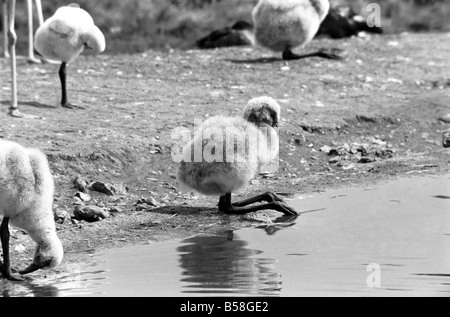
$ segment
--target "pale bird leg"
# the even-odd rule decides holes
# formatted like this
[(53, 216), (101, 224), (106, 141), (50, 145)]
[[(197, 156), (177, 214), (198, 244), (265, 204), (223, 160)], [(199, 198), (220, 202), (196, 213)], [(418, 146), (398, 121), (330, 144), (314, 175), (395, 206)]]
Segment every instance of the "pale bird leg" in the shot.
[(9, 21), (8, 32), (8, 42), (10, 56), (11, 74), (11, 105), (9, 109), (9, 116), (30, 119), (36, 119), (41, 117), (21, 113), (18, 109), (17, 96), (17, 80), (16, 57), (16, 52), (15, 48), (17, 37), (14, 26), (15, 22), (15, 16), (16, 0), (9, 0), (8, 10), (9, 16), (8, 23)]

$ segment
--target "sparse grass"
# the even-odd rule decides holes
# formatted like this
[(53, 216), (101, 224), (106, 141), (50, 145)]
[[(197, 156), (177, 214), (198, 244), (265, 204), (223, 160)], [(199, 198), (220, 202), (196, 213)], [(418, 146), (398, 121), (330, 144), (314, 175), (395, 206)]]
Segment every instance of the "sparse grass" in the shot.
[[(103, 0), (90, 1), (86, 0), (76, 1), (93, 16), (96, 23), (106, 35), (108, 45), (106, 53), (126, 53), (141, 52), (151, 48), (156, 49), (163, 49), (176, 48), (185, 49), (193, 47), (196, 40), (215, 29), (229, 25), (240, 19), (251, 21), (251, 10), (258, 0), (129, 0), (125, 1)], [(450, 0), (380, 0), (376, 1), (366, 0), (331, 0), (332, 5), (349, 3), (353, 8), (363, 16), (367, 16), (367, 4), (376, 2), (380, 5), (382, 18), (381, 23), (386, 33), (397, 33), (407, 31), (450, 31)], [(19, 38), (18, 49), (21, 54), (25, 53), (27, 44), (26, 7), (24, 0), (17, 3), (16, 25)], [(43, 0), (44, 17), (49, 17), (59, 7), (72, 1), (48, 0)]]

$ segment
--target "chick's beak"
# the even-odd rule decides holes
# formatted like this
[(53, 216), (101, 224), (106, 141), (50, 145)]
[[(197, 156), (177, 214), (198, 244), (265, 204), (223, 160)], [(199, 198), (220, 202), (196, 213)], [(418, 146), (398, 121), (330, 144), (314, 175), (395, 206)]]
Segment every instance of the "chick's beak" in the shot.
[(19, 271), (20, 274), (22, 275), (34, 272), (35, 271), (40, 269), (41, 267), (38, 265), (33, 263), (31, 264), (27, 267), (24, 269)]
[(31, 273), (40, 269), (42, 269), (49, 266), (51, 262), (51, 260), (49, 260), (39, 264), (33, 263), (24, 269), (19, 271), (19, 273), (23, 275), (26, 274)]

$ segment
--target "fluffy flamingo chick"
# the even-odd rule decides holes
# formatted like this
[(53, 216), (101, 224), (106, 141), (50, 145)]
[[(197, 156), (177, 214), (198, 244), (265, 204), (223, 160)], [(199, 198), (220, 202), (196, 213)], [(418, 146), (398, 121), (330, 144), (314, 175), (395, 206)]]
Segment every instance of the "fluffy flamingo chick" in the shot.
[[(219, 210), (225, 213), (233, 213), (242, 214), (267, 209), (273, 209), (288, 215), (297, 215), (296, 211), (290, 207), (280, 198), (271, 191), (237, 203), (231, 203), (231, 194), (237, 191), (248, 184), (251, 179), (255, 177), (261, 164), (271, 162), (278, 156), (278, 137), (276, 128), (278, 125), (280, 113), (280, 106), (275, 100), (269, 97), (264, 96), (250, 100), (244, 110), (242, 117), (235, 117), (215, 116), (204, 121), (190, 143), (184, 147), (182, 156), (177, 175), (178, 181), (184, 186), (206, 195), (219, 196)], [(248, 205), (266, 200), (267, 204)]]
[(312, 40), (319, 29), (320, 25), (325, 18), (329, 10), (330, 5), (328, 0), (260, 0), (252, 11), (252, 15), (254, 26), (254, 35), (257, 43), (262, 46), (277, 52), (282, 52), (283, 59), (287, 60), (291, 60), (314, 56), (332, 59), (340, 59), (340, 57), (332, 52), (328, 52), (321, 50), (317, 52), (301, 55), (293, 53), (292, 50), (298, 47), (303, 47)]
[(0, 260), (0, 267), (3, 277), (12, 280), (21, 280), (22, 278), (12, 273), (9, 255), (9, 221), (13, 225), (26, 231), (31, 238), (36, 242), (36, 247), (33, 262), (26, 268), (18, 273), (25, 274), (41, 269), (53, 268), (60, 264), (63, 258), (63, 246), (57, 235), (52, 208), (54, 188), (53, 178), (45, 155), (40, 150), (27, 148), (10, 141), (0, 140), (0, 214), (3, 218), (0, 228), (0, 234), (3, 251), (3, 264)]
[(66, 68), (67, 64), (74, 60), (83, 50), (85, 46), (97, 55), (105, 50), (105, 38), (103, 34), (95, 24), (89, 13), (82, 9), (76, 4), (71, 4), (67, 6), (61, 7), (37, 29), (35, 36), (35, 45), (36, 51), (46, 58), (52, 60), (61, 61), (61, 66), (59, 71), (59, 75), (61, 83), (62, 93), (61, 106), (67, 108), (73, 108), (78, 106), (70, 104), (67, 99), (66, 84)]

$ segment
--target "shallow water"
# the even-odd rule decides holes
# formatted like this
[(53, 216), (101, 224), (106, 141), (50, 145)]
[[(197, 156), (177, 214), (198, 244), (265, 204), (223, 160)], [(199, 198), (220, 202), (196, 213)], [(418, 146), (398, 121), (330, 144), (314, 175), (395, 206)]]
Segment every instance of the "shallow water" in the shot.
[(226, 232), (219, 236), (195, 236), (182, 240), (113, 249), (94, 255), (97, 265), (53, 278), (37, 280), (19, 285), (0, 281), (4, 296), (259, 296), (450, 296), (450, 175), (442, 175), (401, 179), (371, 188), (351, 188), (327, 192), (299, 198), (288, 202), (305, 213), (293, 220), (283, 217), (276, 219), (279, 214), (270, 212), (267, 219), (263, 212), (259, 212), (257, 218), (263, 222), (257, 227)]

